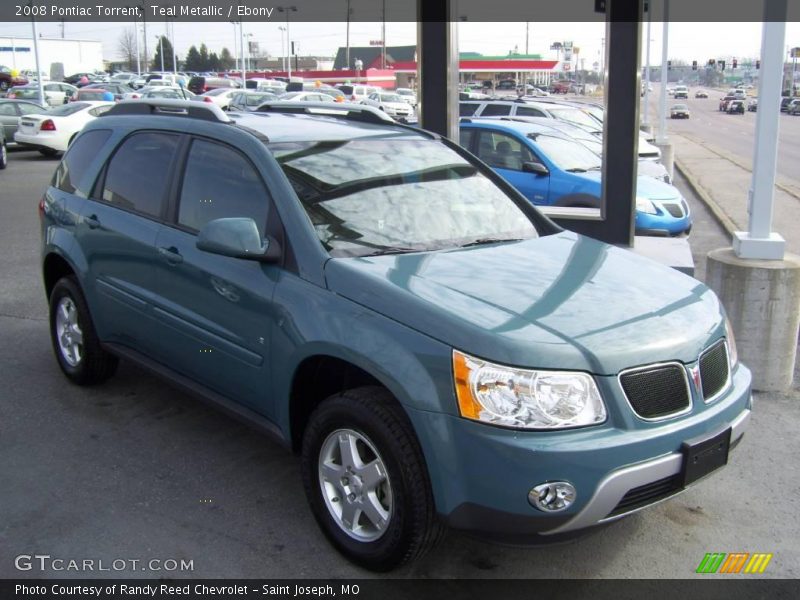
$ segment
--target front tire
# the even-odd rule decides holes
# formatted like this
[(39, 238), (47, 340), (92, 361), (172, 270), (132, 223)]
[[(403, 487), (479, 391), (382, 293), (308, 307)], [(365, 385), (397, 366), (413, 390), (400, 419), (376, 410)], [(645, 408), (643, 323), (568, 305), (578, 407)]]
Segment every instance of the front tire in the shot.
[(313, 514), (324, 534), (339, 551), (352, 561), (372, 571), (388, 571), (425, 553), (439, 538), (441, 526), (436, 515), (429, 479), (422, 452), (406, 415), (389, 392), (381, 387), (363, 387), (333, 395), (318, 406), (310, 418), (303, 440), (301, 466), (305, 490)]
[(118, 365), (118, 359), (103, 349), (96, 334), (85, 299), (75, 278), (69, 275), (59, 280), (53, 288), (50, 298), (50, 328), (52, 345), (60, 368), (67, 378), (79, 385), (91, 385), (103, 382), (114, 374)]
[(0, 142), (0, 170), (5, 169), (8, 164), (8, 153), (6, 144), (4, 142)]

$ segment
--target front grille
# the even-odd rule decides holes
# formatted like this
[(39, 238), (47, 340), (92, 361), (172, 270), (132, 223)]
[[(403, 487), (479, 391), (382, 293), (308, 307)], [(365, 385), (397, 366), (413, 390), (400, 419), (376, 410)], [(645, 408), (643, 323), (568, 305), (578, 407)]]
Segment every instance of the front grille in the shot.
[(674, 494), (682, 489), (680, 474), (676, 474), (629, 490), (612, 511), (606, 518), (623, 514), (643, 507), (668, 497)]
[(663, 203), (663, 205), (670, 215), (676, 218), (682, 218), (685, 214), (683, 208), (680, 204), (674, 203)]
[(729, 364), (726, 343), (722, 340), (714, 346), (707, 350), (701, 355), (699, 363), (703, 397), (707, 402), (718, 394), (726, 386), (729, 376)]
[(685, 368), (678, 363), (647, 367), (625, 372), (620, 375), (620, 381), (625, 394), (635, 413), (643, 419), (658, 419), (686, 411), (690, 406), (690, 398)]

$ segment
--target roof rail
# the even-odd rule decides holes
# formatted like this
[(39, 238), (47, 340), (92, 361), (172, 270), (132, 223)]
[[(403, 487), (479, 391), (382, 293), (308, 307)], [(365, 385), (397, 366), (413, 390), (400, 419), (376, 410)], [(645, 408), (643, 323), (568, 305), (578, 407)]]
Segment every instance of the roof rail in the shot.
[(307, 102), (271, 101), (260, 105), (255, 112), (261, 113), (274, 112), (279, 113), (319, 115), (330, 116), (352, 120), (378, 124), (397, 124), (395, 120), (384, 112), (370, 106), (328, 102)]
[(215, 104), (188, 100), (156, 99), (140, 99), (136, 100), (127, 100), (119, 102), (100, 116), (139, 115), (151, 115), (176, 116), (223, 123), (232, 123), (232, 121), (220, 107)]

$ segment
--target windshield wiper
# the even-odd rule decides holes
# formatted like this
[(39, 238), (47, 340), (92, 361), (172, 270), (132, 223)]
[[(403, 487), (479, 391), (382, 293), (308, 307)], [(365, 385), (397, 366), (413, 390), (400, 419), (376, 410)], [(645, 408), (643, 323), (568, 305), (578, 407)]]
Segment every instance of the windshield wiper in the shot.
[(403, 247), (387, 247), (376, 251), (362, 256), (367, 257), (384, 255), (399, 254), (418, 252), (424, 251), (425, 250)]
[(511, 242), (522, 241), (524, 238), (492, 238), (489, 237), (485, 238), (481, 238), (459, 245), (458, 247), (462, 248), (481, 245), (488, 244), (506, 242)]
[(587, 172), (587, 169), (583, 168), (575, 167), (573, 168), (565, 169), (566, 172), (577, 173), (582, 173)]

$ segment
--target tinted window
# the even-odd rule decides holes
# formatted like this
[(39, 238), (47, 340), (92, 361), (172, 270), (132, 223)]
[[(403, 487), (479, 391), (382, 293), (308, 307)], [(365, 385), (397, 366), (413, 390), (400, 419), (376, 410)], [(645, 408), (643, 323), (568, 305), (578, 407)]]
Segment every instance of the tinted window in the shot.
[(461, 128), (459, 132), (459, 145), (466, 149), (471, 151), (471, 147), (472, 141), (474, 137), (474, 130)]
[(111, 134), (111, 130), (92, 130), (78, 137), (71, 145), (55, 173), (52, 185), (67, 193), (77, 193), (84, 197), (88, 196), (88, 189), (92, 189), (90, 181), (85, 188), (78, 188), (90, 164)]
[(160, 215), (162, 203), (169, 181), (171, 163), (178, 144), (179, 136), (159, 133), (140, 133), (129, 137), (117, 150), (109, 164), (102, 196), (103, 200), (115, 206), (156, 217)]
[(478, 103), (473, 103), (461, 102), (459, 105), (459, 112), (460, 116), (473, 116), (475, 113), (479, 105)]
[(524, 106), (518, 106), (516, 111), (516, 115), (519, 116), (545, 117), (545, 114), (541, 111), (535, 108)]
[(487, 104), (481, 113), (481, 116), (506, 116), (510, 114), (511, 110), (511, 105)]
[(251, 164), (239, 153), (222, 145), (201, 140), (195, 140), (192, 144), (187, 163), (182, 186), (178, 220), (180, 224), (198, 231), (211, 220), (230, 217), (249, 217), (253, 218), (263, 236), (265, 228), (268, 204), (268, 195), (261, 179)]

